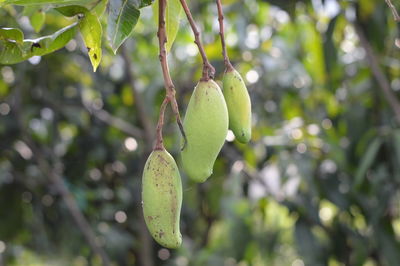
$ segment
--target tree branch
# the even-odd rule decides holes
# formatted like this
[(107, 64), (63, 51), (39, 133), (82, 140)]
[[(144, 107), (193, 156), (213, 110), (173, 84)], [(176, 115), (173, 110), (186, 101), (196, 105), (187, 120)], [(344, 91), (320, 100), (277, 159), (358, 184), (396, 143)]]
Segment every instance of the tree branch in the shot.
[(42, 98), (43, 104), (65, 115), (66, 112), (62, 108), (66, 106), (69, 107), (75, 107), (81, 109), (82, 105), (88, 112), (96, 118), (108, 125), (117, 129), (118, 129), (124, 133), (135, 138), (140, 139), (144, 137), (144, 133), (141, 129), (126, 121), (118, 117), (114, 116), (105, 110), (103, 109), (99, 110), (95, 109), (91, 106), (89, 102), (83, 100), (83, 97), (81, 97), (82, 104), (69, 103), (63, 102), (64, 103), (59, 102), (54, 99), (49, 97), (43, 96)]
[[(127, 79), (130, 84), (132, 88), (132, 91), (136, 100), (135, 102), (135, 106), (144, 131), (145, 148), (145, 152), (141, 156), (140, 168), (143, 169), (148, 153), (152, 150), (153, 140), (153, 127), (150, 116), (148, 114), (145, 109), (143, 100), (140, 93), (137, 91), (136, 80), (133, 74), (131, 61), (128, 54), (127, 49), (124, 43), (121, 48), (122, 53), (122, 57), (127, 68)], [(154, 266), (153, 251), (153, 243), (146, 226), (140, 204), (139, 208), (136, 208), (137, 212), (139, 216), (139, 237), (141, 245), (140, 246), (140, 252), (137, 254), (139, 258), (139, 264), (145, 266)]]
[(395, 118), (398, 124), (400, 124), (400, 103), (396, 96), (392, 90), (389, 82), (382, 70), (380, 66), (377, 58), (369, 42), (366, 38), (361, 27), (357, 24), (355, 24), (355, 28), (357, 33), (359, 37), (361, 46), (365, 49), (366, 53), (367, 60), (371, 68), (372, 73), (378, 84), (385, 98), (395, 115)]
[(100, 245), (99, 246), (96, 240), (96, 235), (92, 229), (90, 225), (79, 208), (77, 203), (74, 197), (65, 184), (63, 179), (60, 173), (62, 169), (58, 169), (50, 166), (41, 150), (36, 147), (30, 137), (24, 134), (23, 135), (23, 139), (31, 150), (32, 150), (34, 157), (41, 172), (48, 177), (49, 181), (53, 184), (56, 189), (61, 196), (70, 214), (73, 218), (79, 229), (83, 235), (86, 241), (94, 252), (100, 256), (104, 265), (107, 266), (111, 265), (110, 260), (107, 254)]
[(126, 67), (126, 77), (132, 89), (133, 94), (135, 99), (135, 105), (138, 115), (139, 120), (146, 134), (144, 136), (147, 142), (151, 143), (153, 140), (153, 129), (154, 127), (147, 113), (146, 109), (144, 105), (144, 101), (141, 94), (137, 91), (135, 81), (136, 80), (132, 71), (132, 66), (131, 61), (129, 57), (127, 49), (124, 43), (121, 48), (121, 53), (124, 63)]
[(200, 33), (195, 23), (190, 10), (185, 0), (180, 0), (182, 6), (184, 10), (195, 37), (195, 44), (197, 45), (203, 61), (203, 72), (201, 80), (203, 81), (207, 81), (211, 78), (212, 79), (214, 79), (215, 74), (215, 70), (214, 68), (209, 62), (200, 39)]
[(233, 67), (229, 59), (227, 52), (224, 35), (224, 18), (223, 11), (222, 7), (221, 0), (216, 0), (218, 12), (219, 29), (220, 29), (219, 33), (220, 35), (222, 50), (223, 58), (224, 56), (225, 71), (233, 70)]
[(400, 17), (397, 11), (395, 6), (392, 4), (391, 0), (385, 0), (387, 4), (391, 10), (395, 21), (400, 22)]
[(93, 109), (90, 105), (84, 102), (83, 103), (84, 105), (87, 110), (95, 117), (108, 125), (118, 129), (126, 134), (135, 138), (139, 139), (143, 138), (144, 135), (140, 129), (120, 118), (112, 115), (108, 112), (102, 109), (103, 110), (97, 110)]
[[(24, 86), (16, 86), (14, 90), (14, 99), (13, 108), (16, 119), (16, 122), (21, 132), (22, 138), (31, 150), (34, 156), (33, 157), (36, 161), (40, 170), (56, 188), (60, 194), (70, 213), (82, 234), (94, 253), (98, 254), (102, 258), (103, 265), (108, 266), (110, 265), (110, 260), (106, 252), (96, 243), (96, 236), (90, 225), (79, 208), (77, 203), (68, 188), (65, 184), (61, 175), (56, 169), (51, 167), (46, 160), (44, 153), (35, 146), (31, 137), (26, 133), (24, 125), (21, 118), (21, 88)], [(26, 80), (21, 77), (21, 81)], [(53, 158), (57, 158), (54, 155)]]

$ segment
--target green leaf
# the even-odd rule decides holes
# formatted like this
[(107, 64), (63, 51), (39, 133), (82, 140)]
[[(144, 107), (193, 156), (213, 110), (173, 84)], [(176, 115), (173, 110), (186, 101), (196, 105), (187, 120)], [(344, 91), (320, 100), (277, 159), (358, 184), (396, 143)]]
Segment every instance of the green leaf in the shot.
[(91, 61), (94, 70), (95, 72), (101, 60), (102, 54), (101, 46), (102, 32), (102, 26), (95, 12), (90, 12), (86, 7), (74, 5), (64, 7), (56, 8), (56, 10), (65, 16), (71, 17), (79, 14), (79, 28), (85, 44), (87, 48), (89, 57)]
[(107, 32), (112, 48), (115, 54), (122, 43), (128, 38), (137, 22), (141, 12), (137, 9), (138, 5), (135, 0), (111, 0), (109, 8), (108, 25)]
[(361, 162), (358, 168), (355, 176), (355, 180), (354, 187), (357, 188), (363, 182), (365, 175), (367, 171), (372, 165), (375, 159), (380, 147), (382, 143), (381, 139), (377, 138), (373, 140), (373, 141), (368, 147), (364, 155), (361, 160)]
[(77, 5), (70, 5), (72, 6), (68, 6), (56, 8), (55, 9), (63, 15), (69, 17), (73, 17), (77, 15), (84, 15), (90, 11), (85, 7)]
[(14, 64), (25, 60), (31, 57), (33, 53), (29, 53), (30, 48), (31, 48), (33, 43), (31, 42), (25, 42), (21, 45), (13, 42), (4, 41), (0, 41), (0, 64)]
[(78, 23), (74, 23), (58, 31), (51, 35), (46, 36), (36, 39), (23, 40), (22, 42), (18, 42), (6, 40), (0, 40), (0, 64), (13, 64), (18, 63), (27, 59), (33, 56), (40, 56), (51, 53), (63, 47), (74, 37)]
[[(166, 15), (166, 29), (167, 39), (166, 48), (168, 52), (169, 52), (176, 38), (177, 34), (179, 30), (181, 15), (183, 10), (179, 0), (169, 0), (168, 2), (167, 0)], [(156, 20), (157, 26), (158, 24), (158, 2), (157, 0), (153, 6), (153, 11), (154, 17)]]
[(73, 0), (0, 0), (0, 4), (2, 5), (6, 4), (23, 5), (36, 5), (55, 4), (69, 4), (76, 3), (85, 4), (93, 1), (95, 0), (79, 0), (81, 1)]
[(35, 31), (35, 32), (39, 32), (42, 28), (44, 24), (45, 20), (45, 13), (41, 10), (36, 11), (38, 12), (34, 12), (30, 18), (30, 22), (32, 26)]
[(22, 31), (16, 28), (0, 28), (0, 40), (6, 40), (10, 41), (12, 40), (22, 44), (24, 37), (24, 36)]
[(88, 52), (93, 68), (94, 72), (95, 72), (101, 60), (102, 54), (101, 46), (102, 32), (102, 27), (98, 19), (97, 15), (90, 12), (86, 12), (84, 16), (79, 23), (79, 28), (85, 44), (87, 48)]

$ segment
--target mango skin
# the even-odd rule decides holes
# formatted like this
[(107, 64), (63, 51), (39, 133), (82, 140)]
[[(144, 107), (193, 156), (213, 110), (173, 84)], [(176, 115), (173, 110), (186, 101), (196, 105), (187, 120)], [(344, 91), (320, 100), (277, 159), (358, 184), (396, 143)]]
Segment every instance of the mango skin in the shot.
[(142, 203), (144, 218), (148, 229), (155, 240), (161, 245), (168, 248), (178, 248), (182, 242), (182, 237), (180, 231), (180, 216), (182, 201), (182, 184), (178, 168), (174, 159), (165, 149), (160, 150), (154, 150), (147, 159), (144, 170), (142, 180)]
[(232, 69), (227, 71), (224, 75), (223, 80), (223, 92), (228, 109), (229, 117), (229, 127), (233, 132), (237, 140), (242, 143), (246, 143), (250, 141), (251, 137), (251, 101), (245, 84), (242, 77), (240, 75), (236, 70)]
[(190, 99), (183, 123), (183, 126), (186, 134), (187, 140), (186, 146), (181, 153), (183, 168), (191, 180), (198, 182), (204, 182), (212, 174), (215, 161), (225, 141), (228, 129), (228, 110), (220, 87), (212, 80), (207, 81), (200, 81), (195, 88)]

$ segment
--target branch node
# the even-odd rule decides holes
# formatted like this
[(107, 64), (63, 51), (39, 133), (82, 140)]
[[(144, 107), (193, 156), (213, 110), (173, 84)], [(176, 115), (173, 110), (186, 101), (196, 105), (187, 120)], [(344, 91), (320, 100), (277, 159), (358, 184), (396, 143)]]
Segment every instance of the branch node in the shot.
[(164, 149), (163, 142), (162, 130), (164, 122), (164, 116), (166, 107), (170, 102), (174, 114), (175, 114), (178, 125), (182, 135), (186, 141), (186, 136), (183, 129), (180, 116), (178, 107), (175, 96), (176, 93), (175, 88), (170, 75), (169, 70), (167, 59), (167, 54), (166, 45), (167, 41), (165, 23), (166, 4), (167, 4), (166, 0), (160, 0), (159, 5), (159, 23), (158, 28), (159, 48), (160, 49), (159, 58), (162, 69), (166, 94), (163, 102), (160, 108), (160, 113), (159, 120), (157, 126), (157, 140), (154, 149)]

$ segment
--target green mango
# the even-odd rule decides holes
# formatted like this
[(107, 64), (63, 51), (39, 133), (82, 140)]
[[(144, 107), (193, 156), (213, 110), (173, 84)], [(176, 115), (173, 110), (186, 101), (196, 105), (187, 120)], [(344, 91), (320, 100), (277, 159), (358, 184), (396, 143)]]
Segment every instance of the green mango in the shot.
[(229, 127), (233, 132), (237, 140), (242, 143), (246, 143), (250, 141), (251, 137), (251, 103), (248, 91), (242, 77), (240, 75), (235, 69), (227, 70), (223, 78), (223, 92), (226, 102), (228, 108), (229, 116)]
[(144, 218), (148, 229), (155, 240), (161, 245), (168, 248), (178, 248), (182, 242), (182, 237), (180, 231), (180, 216), (182, 201), (182, 185), (179, 170), (173, 157), (164, 149), (160, 150), (154, 150), (150, 155), (146, 162), (142, 179), (142, 201)]
[(226, 104), (220, 88), (212, 79), (208, 81), (200, 81), (195, 88), (189, 102), (183, 124), (187, 139), (186, 145), (181, 153), (183, 167), (188, 176), (193, 180), (197, 182), (204, 182), (213, 173), (213, 166), (226, 138), (228, 129), (228, 113)]

